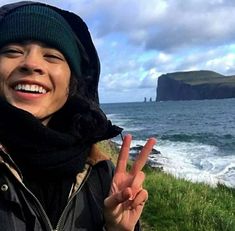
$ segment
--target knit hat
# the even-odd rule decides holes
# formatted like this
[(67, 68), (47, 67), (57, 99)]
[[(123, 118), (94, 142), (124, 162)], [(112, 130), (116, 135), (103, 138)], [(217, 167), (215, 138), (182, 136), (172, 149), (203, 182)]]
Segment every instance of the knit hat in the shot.
[(77, 44), (77, 38), (72, 29), (66, 20), (58, 13), (50, 7), (44, 5), (34, 4), (30, 4), (19, 7), (8, 13), (0, 22), (0, 47), (12, 42), (20, 42), (24, 41), (29, 40), (41, 41), (47, 45), (57, 49), (64, 55), (70, 67), (75, 73), (76, 75), (80, 76), (81, 70), (81, 58), (79, 50)]

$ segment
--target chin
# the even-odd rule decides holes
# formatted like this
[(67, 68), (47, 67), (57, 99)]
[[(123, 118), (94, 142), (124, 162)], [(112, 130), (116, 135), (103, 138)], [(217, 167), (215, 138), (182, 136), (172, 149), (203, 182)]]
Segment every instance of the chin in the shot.
[(16, 107), (22, 110), (26, 111), (34, 116), (39, 119), (40, 119), (41, 116), (43, 119), (43, 116), (39, 114), (38, 109), (37, 111), (34, 107), (27, 105), (26, 105), (19, 103), (9, 103)]

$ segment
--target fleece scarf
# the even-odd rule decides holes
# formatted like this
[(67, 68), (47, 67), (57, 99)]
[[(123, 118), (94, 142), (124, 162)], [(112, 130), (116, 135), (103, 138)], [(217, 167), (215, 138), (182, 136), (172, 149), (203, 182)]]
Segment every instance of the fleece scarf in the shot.
[(76, 174), (82, 170), (84, 166), (92, 144), (99, 141), (113, 137), (120, 133), (121, 129), (111, 124), (101, 110), (97, 104), (85, 100), (75, 96), (70, 98), (63, 108), (54, 114), (47, 127), (43, 126), (40, 121), (29, 113), (11, 105), (4, 100), (0, 98), (0, 142), (6, 149), (13, 160), (21, 171), (25, 185), (30, 189), (39, 200), (44, 208), (51, 222), (53, 227), (55, 227), (67, 202), (70, 189)]
[(11, 105), (4, 100), (0, 98), (0, 142), (7, 150), (12, 158), (21, 170), (23, 175), (42, 178), (44, 176), (48, 178), (56, 178), (74, 175), (82, 170), (86, 161), (89, 152), (92, 144), (99, 141), (113, 137), (120, 133), (121, 129), (112, 124), (106, 117), (97, 104), (85, 100), (75, 96), (69, 99), (62, 109), (55, 113), (46, 128), (41, 122), (29, 113), (23, 110), (17, 108)]

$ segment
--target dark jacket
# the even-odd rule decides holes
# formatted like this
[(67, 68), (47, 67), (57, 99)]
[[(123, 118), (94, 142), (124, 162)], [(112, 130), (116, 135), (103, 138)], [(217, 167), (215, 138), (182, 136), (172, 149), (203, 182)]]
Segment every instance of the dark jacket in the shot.
[[(72, 187), (68, 202), (60, 218), (56, 228), (54, 231), (105, 231), (104, 225), (105, 223), (103, 215), (103, 204), (104, 200), (108, 195), (113, 174), (114, 167), (111, 161), (98, 149), (96, 145), (93, 145), (92, 149), (83, 172), (78, 174), (76, 177), (76, 182)], [(23, 183), (21, 174), (7, 153), (2, 149), (0, 152), (0, 204), (0, 231), (53, 231), (52, 226), (42, 206), (38, 200)], [(138, 222), (135, 228), (135, 231), (141, 231), (141, 229)]]
[[(106, 156), (101, 153), (98, 148), (94, 145), (90, 154), (83, 172), (78, 174), (76, 178), (76, 182), (72, 187), (68, 203), (58, 223), (56, 230), (59, 231), (86, 231), (99, 231), (103, 230), (104, 223), (103, 214), (103, 201), (108, 195), (113, 172), (113, 166)], [(40, 203), (37, 199), (25, 186), (22, 181), (22, 178), (8, 155), (2, 151), (0, 157), (0, 211), (0, 230), (9, 231), (52, 231), (53, 229), (47, 216)]]

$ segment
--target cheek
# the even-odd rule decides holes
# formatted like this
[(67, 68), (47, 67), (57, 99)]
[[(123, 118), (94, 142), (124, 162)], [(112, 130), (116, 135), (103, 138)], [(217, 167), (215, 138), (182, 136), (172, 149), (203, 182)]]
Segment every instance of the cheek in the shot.
[(2, 82), (6, 80), (7, 78), (7, 70), (5, 70), (4, 66), (0, 64), (0, 81)]
[(4, 70), (1, 69), (1, 66), (0, 69), (1, 70), (0, 73), (0, 95), (4, 95), (4, 87), (5, 89), (7, 82), (6, 84), (7, 77), (4, 71)]
[(70, 75), (71, 75), (70, 69), (66, 69), (66, 71), (64, 70), (57, 73), (57, 75), (55, 75), (55, 84), (59, 95), (60, 94), (62, 97), (63, 95), (67, 96), (69, 92)]
[(70, 81), (71, 76), (71, 72), (69, 67), (67, 64), (66, 67), (64, 70), (63, 81), (65, 83), (63, 83), (66, 88), (67, 93), (68, 93)]
[(8, 80), (15, 69), (16, 68), (16, 64), (11, 62), (12, 63), (4, 61), (0, 59), (0, 82), (3, 83), (7, 83), (7, 79)]

